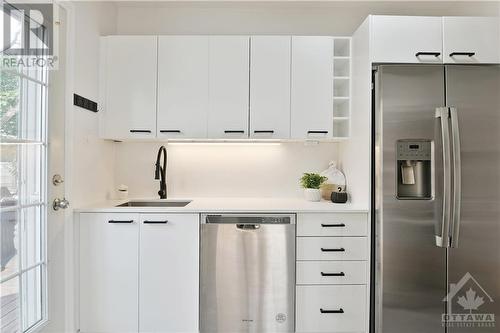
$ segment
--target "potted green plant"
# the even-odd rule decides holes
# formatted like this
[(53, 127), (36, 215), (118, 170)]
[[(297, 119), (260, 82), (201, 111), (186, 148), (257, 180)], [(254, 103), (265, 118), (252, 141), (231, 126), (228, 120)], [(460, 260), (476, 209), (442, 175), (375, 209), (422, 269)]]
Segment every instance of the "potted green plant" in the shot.
[(320, 187), (328, 178), (320, 175), (316, 173), (304, 173), (300, 180), (300, 183), (304, 190), (306, 200), (311, 201), (320, 201), (321, 199)]

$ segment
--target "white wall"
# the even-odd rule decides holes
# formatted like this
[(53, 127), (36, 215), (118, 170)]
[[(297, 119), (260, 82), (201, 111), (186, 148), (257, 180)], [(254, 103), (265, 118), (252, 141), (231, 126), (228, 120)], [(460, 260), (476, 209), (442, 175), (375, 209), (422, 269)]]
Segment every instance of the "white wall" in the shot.
[[(98, 114), (73, 106), (72, 115), (74, 120), (73, 131), (73, 154), (72, 206), (77, 207), (104, 200), (109, 197), (114, 185), (113, 177), (114, 155), (114, 146), (113, 142), (101, 140), (98, 136)], [(75, 7), (75, 26), (74, 61), (74, 92), (80, 95), (97, 101), (99, 96), (99, 36), (116, 33), (116, 9), (113, 3), (93, 2), (76, 2)]]
[[(299, 186), (299, 179), (303, 172), (319, 172), (327, 168), (330, 160), (337, 158), (337, 143), (324, 143), (316, 145), (307, 145), (303, 143), (261, 144), (257, 143), (245, 144), (190, 144), (167, 144), (168, 155), (167, 184), (169, 196), (177, 197), (300, 197), (304, 194)], [(154, 179), (154, 167), (157, 151), (162, 143), (117, 143), (116, 148), (115, 183), (129, 185), (129, 197), (156, 197), (160, 182)]]
[(351, 35), (368, 14), (431, 15), (439, 16), (444, 15), (495, 15), (498, 11), (498, 3), (480, 3), (476, 1), (387, 1), (383, 2), (373, 1), (358, 2), (354, 1), (320, 2), (309, 1), (305, 2), (280, 1), (276, 2), (210, 2), (192, 2), (178, 1), (169, 3), (147, 2), (123, 2), (118, 5), (118, 33), (123, 34), (265, 34)]

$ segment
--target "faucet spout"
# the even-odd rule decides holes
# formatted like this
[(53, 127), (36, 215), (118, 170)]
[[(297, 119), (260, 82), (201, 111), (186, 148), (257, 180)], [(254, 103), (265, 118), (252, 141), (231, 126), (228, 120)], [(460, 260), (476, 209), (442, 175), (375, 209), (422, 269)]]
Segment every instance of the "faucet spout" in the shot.
[[(157, 181), (159, 178), (160, 182), (160, 188), (158, 192), (160, 199), (166, 199), (167, 197), (166, 177), (167, 159), (167, 151), (165, 147), (161, 146), (159, 149), (155, 165), (155, 175), (154, 177)], [(161, 158), (163, 154), (163, 164), (161, 164)]]

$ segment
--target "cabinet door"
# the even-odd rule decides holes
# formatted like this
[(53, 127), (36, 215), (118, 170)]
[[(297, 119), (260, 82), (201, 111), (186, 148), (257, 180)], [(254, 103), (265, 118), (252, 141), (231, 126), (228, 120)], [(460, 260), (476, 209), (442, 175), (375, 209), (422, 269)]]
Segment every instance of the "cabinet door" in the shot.
[(136, 332), (138, 328), (138, 265), (139, 227), (137, 214), (127, 214), (81, 213), (79, 222), (80, 292), (80, 332)]
[(291, 89), (291, 134), (292, 138), (300, 139), (305, 138), (328, 138), (332, 137), (333, 124), (333, 37), (325, 37), (293, 36), (292, 41)]
[(492, 17), (443, 17), (443, 32), (444, 58), (446, 63), (500, 63), (500, 54), (499, 50), (500, 44), (499, 19)]
[(211, 36), (209, 40), (209, 100), (208, 123), (208, 138), (248, 138), (249, 82), (249, 36)]
[(159, 138), (207, 138), (208, 86), (208, 36), (160, 36), (158, 47), (158, 111), (157, 132)]
[(254, 138), (269, 138), (286, 139), (290, 137), (290, 72), (291, 50), (291, 37), (287, 36), (252, 36), (251, 41), (250, 74), (251, 78), (250, 85), (250, 136)]
[(156, 134), (156, 116), (157, 36), (110, 36), (101, 38), (101, 105), (102, 109), (101, 128), (101, 137), (111, 139), (142, 138), (153, 138)]
[(409, 16), (371, 16), (372, 32), (372, 62), (379, 63), (442, 63), (442, 17)]
[(139, 277), (140, 311), (139, 332), (198, 332), (199, 282), (199, 216), (195, 214), (145, 214), (140, 216), (140, 272)]

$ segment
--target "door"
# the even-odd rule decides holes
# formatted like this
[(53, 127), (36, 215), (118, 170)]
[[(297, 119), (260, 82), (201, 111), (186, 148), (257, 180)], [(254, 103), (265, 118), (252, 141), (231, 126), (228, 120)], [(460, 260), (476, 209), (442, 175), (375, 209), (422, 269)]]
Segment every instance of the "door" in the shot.
[(253, 332), (257, 333), (272, 332), (294, 332), (295, 246), (295, 224), (280, 224), (277, 217), (268, 217), (269, 224), (260, 223), (266, 218), (249, 216), (243, 217), (220, 216), (213, 216), (213, 220), (217, 220), (221, 223), (201, 223), (201, 240), (200, 332), (224, 333)]
[[(435, 226), (440, 226), (442, 219), (443, 164), (439, 122), (436, 118), (436, 108), (444, 105), (444, 72), (442, 66), (380, 66), (377, 73), (376, 88), (377, 97), (375, 122), (376, 130), (376, 142), (375, 151), (380, 153), (376, 162), (375, 177), (376, 223), (376, 294), (375, 305), (377, 313), (375, 324), (379, 333), (398, 333), (402, 332), (415, 333), (442, 333), (441, 316), (445, 308), (443, 301), (446, 289), (446, 249), (436, 246)], [(431, 140), (432, 156), (430, 185), (434, 189), (430, 198), (412, 199), (397, 193), (398, 184), (402, 181), (399, 172), (400, 166), (396, 157), (398, 146), (408, 141)], [(419, 174), (415, 168), (417, 182)], [(436, 175), (433, 180), (432, 173)]]
[(137, 214), (117, 213), (112, 214), (98, 213), (81, 213), (79, 223), (79, 258), (80, 262), (79, 271), (79, 311), (80, 323), (79, 328), (81, 332), (138, 332), (138, 318), (139, 254), (139, 227)]
[[(461, 219), (456, 247), (449, 249), (449, 283), (459, 284), (460, 288), (457, 292), (450, 290), (451, 313), (487, 313), (494, 314), (496, 318), (500, 318), (500, 286), (498, 281), (500, 262), (500, 112), (500, 66), (446, 66), (447, 105), (456, 108), (459, 122), (459, 132), (461, 151)], [(497, 332), (498, 328), (478, 325), (488, 324), (488, 322), (476, 322), (468, 327), (457, 327), (456, 323), (449, 328), (447, 332)], [(458, 304), (461, 296), (473, 302), (469, 306), (465, 303)], [(473, 290), (473, 295), (467, 298), (466, 291)], [(475, 281), (466, 274), (471, 274)]]
[(209, 36), (209, 99), (208, 122), (208, 137), (217, 139), (226, 138), (248, 138), (249, 100), (249, 36)]
[(443, 59), (442, 52), (442, 18), (437, 16), (433, 17), (417, 16), (382, 16), (376, 15), (371, 17), (372, 41), (372, 62), (377, 63), (442, 63)]
[(500, 63), (500, 23), (497, 17), (443, 17), (443, 45), (444, 59), (446, 63), (460, 63), (464, 64), (471, 63)]
[(139, 299), (139, 332), (198, 332), (199, 282), (199, 214), (142, 214), (140, 218), (140, 242)]
[(101, 137), (109, 139), (144, 138), (154, 138), (156, 134), (156, 95), (157, 73), (157, 36), (109, 36), (101, 38), (101, 68), (103, 96), (102, 105)]
[(291, 139), (323, 138), (332, 138), (333, 132), (333, 38), (321, 36), (320, 37), (308, 36), (292, 36), (291, 89)]
[(158, 115), (157, 128), (158, 138), (207, 138), (207, 131), (208, 98), (209, 76), (208, 70), (209, 36), (160, 36), (158, 42)]
[(250, 74), (251, 75), (250, 86), (250, 136), (257, 139), (262, 138), (288, 139), (290, 136), (290, 73), (291, 51), (291, 36), (251, 36), (251, 43)]

